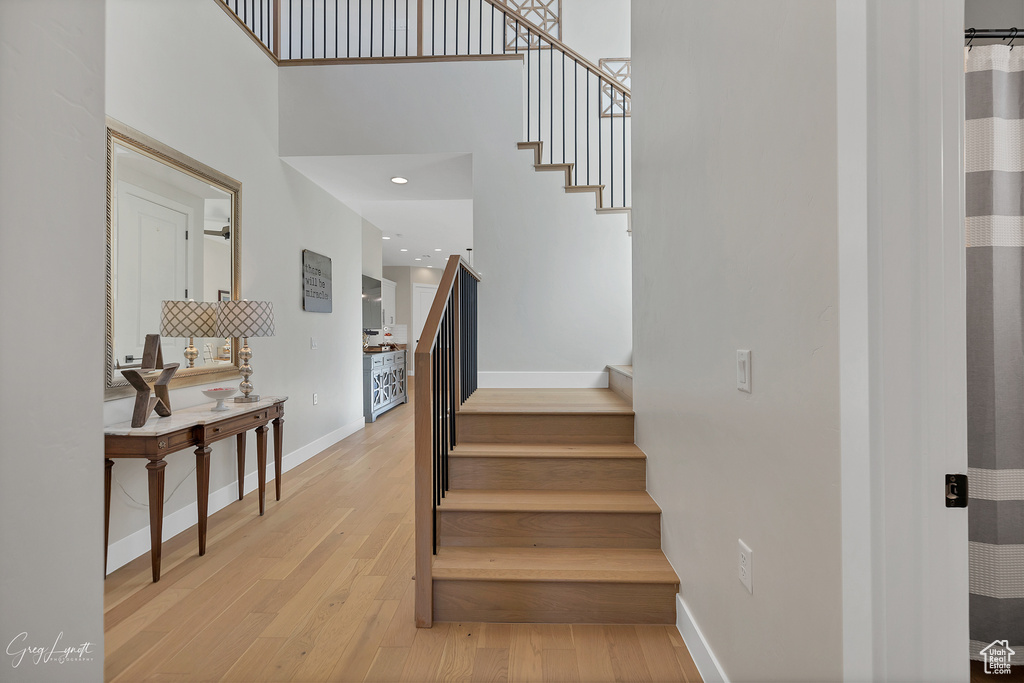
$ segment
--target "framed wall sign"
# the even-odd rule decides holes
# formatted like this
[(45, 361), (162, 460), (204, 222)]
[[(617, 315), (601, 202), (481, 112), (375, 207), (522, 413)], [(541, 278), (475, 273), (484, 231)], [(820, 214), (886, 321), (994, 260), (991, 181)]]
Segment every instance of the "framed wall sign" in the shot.
[(302, 251), (303, 310), (311, 312), (332, 312), (332, 267), (330, 258), (308, 250)]

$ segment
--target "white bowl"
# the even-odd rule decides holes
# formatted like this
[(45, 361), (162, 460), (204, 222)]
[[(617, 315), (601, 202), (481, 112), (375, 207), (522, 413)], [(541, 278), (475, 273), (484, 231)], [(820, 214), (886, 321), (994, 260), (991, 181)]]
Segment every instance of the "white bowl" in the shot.
[(225, 411), (230, 409), (224, 403), (225, 399), (229, 398), (239, 391), (236, 387), (221, 387), (219, 388), (205, 389), (201, 391), (206, 397), (217, 400), (217, 405), (210, 410), (215, 411)]

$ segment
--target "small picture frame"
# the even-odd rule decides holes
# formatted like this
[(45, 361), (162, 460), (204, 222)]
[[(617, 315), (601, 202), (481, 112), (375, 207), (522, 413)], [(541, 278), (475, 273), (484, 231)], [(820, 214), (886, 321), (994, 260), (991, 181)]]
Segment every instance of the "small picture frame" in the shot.
[(218, 301), (231, 301), (231, 295), (229, 290), (218, 290)]

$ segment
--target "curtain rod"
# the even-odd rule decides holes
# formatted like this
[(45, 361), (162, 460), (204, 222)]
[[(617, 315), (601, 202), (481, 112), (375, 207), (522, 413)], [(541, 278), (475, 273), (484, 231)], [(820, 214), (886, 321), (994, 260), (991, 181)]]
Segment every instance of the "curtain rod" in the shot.
[(1024, 41), (1024, 29), (1019, 30), (1015, 27), (1007, 29), (979, 29), (969, 28), (965, 30), (965, 39), (977, 38), (998, 39), (1020, 38)]

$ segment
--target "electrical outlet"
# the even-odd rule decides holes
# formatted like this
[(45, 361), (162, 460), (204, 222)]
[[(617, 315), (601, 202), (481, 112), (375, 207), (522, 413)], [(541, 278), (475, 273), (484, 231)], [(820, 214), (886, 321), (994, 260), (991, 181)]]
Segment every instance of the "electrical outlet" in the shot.
[(317, 393), (313, 393), (313, 405), (317, 405), (318, 401), (318, 395)]
[(315, 337), (310, 337), (310, 346), (311, 350), (317, 350), (318, 348), (318, 344)]
[(738, 540), (738, 577), (740, 581), (746, 588), (752, 595), (752, 551), (742, 540)]
[(751, 393), (751, 354), (750, 350), (736, 350), (737, 389), (747, 393)]

